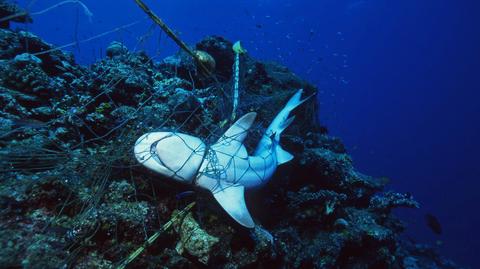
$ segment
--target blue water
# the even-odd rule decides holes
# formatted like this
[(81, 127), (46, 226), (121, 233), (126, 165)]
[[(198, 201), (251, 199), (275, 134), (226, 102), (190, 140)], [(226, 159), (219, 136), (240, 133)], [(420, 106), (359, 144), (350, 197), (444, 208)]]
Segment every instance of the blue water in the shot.
[[(376, 0), (296, 0), (230, 1), (178, 0), (174, 1), (145, 1), (188, 43), (193, 44), (206, 35), (217, 34), (232, 40), (242, 40), (244, 46), (253, 57), (280, 62), (319, 87), (320, 112), (322, 123), (329, 127), (331, 134), (341, 137), (353, 157), (356, 167), (367, 174), (390, 177), (392, 189), (411, 193), (423, 204), (420, 210), (398, 211), (399, 215), (410, 224), (406, 234), (421, 242), (432, 243), (442, 240), (441, 252), (463, 265), (480, 268), (476, 255), (480, 246), (480, 217), (478, 213), (480, 168), (480, 116), (480, 35), (477, 3), (473, 1), (419, 0), (388, 1)], [(36, 23), (27, 26), (17, 25), (32, 31), (53, 44), (60, 45), (83, 40), (132, 22), (138, 23), (98, 38), (69, 47), (80, 63), (87, 64), (104, 56), (105, 47), (113, 40), (123, 41), (130, 49), (142, 49), (159, 59), (176, 51), (176, 47), (151, 23), (132, 1), (84, 0), (93, 15), (91, 22), (78, 5), (70, 4), (33, 17)], [(425, 226), (423, 215), (428, 212), (436, 215), (443, 225), (444, 235), (436, 236)], [(29, 8), (33, 13), (59, 2), (50, 0), (35, 1)], [(18, 1), (25, 7), (32, 1)]]

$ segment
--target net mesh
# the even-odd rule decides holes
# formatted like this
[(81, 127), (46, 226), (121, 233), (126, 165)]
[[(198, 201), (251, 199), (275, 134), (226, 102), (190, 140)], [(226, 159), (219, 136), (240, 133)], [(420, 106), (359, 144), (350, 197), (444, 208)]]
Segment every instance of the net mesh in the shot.
[[(150, 157), (171, 171), (174, 176), (181, 177), (181, 171), (195, 156), (201, 156), (203, 166), (195, 178), (182, 178), (193, 183), (201, 177), (207, 177), (214, 182), (212, 190), (216, 192), (237, 184), (246, 178), (253, 178), (251, 184), (263, 183), (271, 175), (269, 168), (276, 159), (271, 152), (248, 159), (248, 152), (252, 152), (265, 130), (260, 122), (231, 135), (223, 134), (234, 123), (230, 121), (232, 107), (232, 81), (221, 82), (213, 76), (200, 75), (190, 64), (163, 66), (153, 62), (159, 55), (148, 57), (134, 50), (119, 57), (100, 61), (87, 70), (80, 67), (72, 67), (68, 70), (58, 71), (56, 75), (48, 74), (53, 78), (68, 79), (69, 83), (63, 84), (63, 91), (41, 97), (38, 103), (53, 110), (51, 117), (38, 122), (19, 122), (20, 117), (30, 115), (17, 109), (30, 106), (19, 97), (12, 100), (0, 99), (3, 105), (8, 101), (12, 102), (11, 110), (5, 105), (1, 112), (2, 121), (12, 127), (0, 129), (0, 173), (3, 189), (18, 188), (18, 180), (24, 180), (26, 186), (22, 202), (26, 208), (48, 210), (49, 217), (37, 222), (33, 230), (35, 234), (67, 238), (61, 247), (56, 249), (61, 264), (72, 266), (85, 262), (93, 253), (117, 264), (166, 222), (172, 210), (183, 202), (171, 198), (186, 188), (147, 171), (134, 157), (133, 148), (137, 139), (147, 132), (169, 132), (192, 152), (174, 169), (165, 163), (164, 156), (157, 155), (156, 146), (163, 141), (156, 141), (148, 150)], [(240, 116), (254, 109), (261, 110), (273, 97), (253, 92), (246, 94), (245, 89), (240, 86), (240, 102), (237, 112)], [(28, 52), (39, 57), (65, 57), (56, 46)], [(187, 134), (200, 138), (207, 147), (193, 146), (181, 134)], [(10, 60), (7, 67), (14, 71), (2, 70), (7, 75), (17, 72), (20, 76), (22, 71)], [(22, 91), (2, 80), (2, 96), (12, 89)], [(134, 48), (139, 48), (151, 36), (148, 31)], [(28, 65), (21, 67), (27, 71), (38, 71), (40, 67)], [(263, 124), (273, 119), (273, 115), (264, 114)], [(21, 42), (39, 42), (23, 35)], [(7, 217), (13, 212), (3, 209), (2, 214)], [(13, 223), (4, 228), (21, 229)], [(31, 193), (36, 191), (42, 195), (36, 198)], [(31, 242), (44, 243), (42, 237)], [(165, 245), (159, 244), (159, 249), (171, 242), (165, 239)], [(34, 96), (36, 91), (30, 90), (27, 95)], [(128, 209), (124, 214), (114, 212)], [(249, 139), (243, 139), (249, 131)], [(114, 31), (123, 31), (123, 26)], [(96, 38), (84, 40), (88, 43)]]

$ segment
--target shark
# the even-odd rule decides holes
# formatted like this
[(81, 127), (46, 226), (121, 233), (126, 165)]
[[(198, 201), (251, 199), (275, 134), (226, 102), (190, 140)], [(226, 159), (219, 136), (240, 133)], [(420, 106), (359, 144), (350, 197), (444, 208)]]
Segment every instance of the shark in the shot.
[(227, 130), (214, 144), (208, 145), (198, 137), (178, 132), (149, 132), (138, 138), (134, 147), (134, 154), (139, 163), (151, 170), (173, 180), (196, 186), (210, 191), (215, 199), (228, 214), (237, 222), (246, 228), (254, 228), (255, 224), (247, 208), (244, 197), (245, 190), (261, 186), (269, 181), (279, 165), (286, 163), (293, 159), (293, 155), (282, 148), (280, 144), (280, 137), (282, 133), (293, 121), (296, 116), (289, 116), (290, 112), (307, 100), (308, 98), (302, 99), (303, 90), (299, 89), (289, 100), (283, 108), (275, 117), (263, 134), (253, 154), (249, 155), (243, 142), (256, 117), (256, 112), (250, 112), (244, 115), (231, 125)]

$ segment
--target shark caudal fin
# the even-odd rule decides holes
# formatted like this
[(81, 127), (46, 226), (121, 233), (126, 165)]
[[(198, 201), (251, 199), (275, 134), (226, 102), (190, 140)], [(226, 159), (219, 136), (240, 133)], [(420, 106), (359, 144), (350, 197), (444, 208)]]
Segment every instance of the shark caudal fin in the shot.
[(299, 89), (289, 100), (282, 111), (284, 110), (288, 110), (288, 113), (294, 109), (299, 106), (304, 102), (309, 99), (309, 97), (305, 98), (306, 99), (301, 100), (302, 92), (303, 94), (303, 89)]
[(283, 149), (279, 143), (281, 133), (292, 123), (296, 116), (292, 116), (282, 123), (282, 124), (276, 132), (274, 136), (274, 140), (273, 142), (275, 145), (275, 153), (277, 158), (277, 162), (278, 164), (282, 164), (287, 162), (293, 159), (294, 156), (290, 153)]
[(293, 155), (286, 151), (279, 145), (280, 137), (281, 133), (292, 123), (295, 117), (289, 117), (290, 112), (302, 104), (309, 99), (308, 97), (302, 100), (301, 97), (302, 97), (303, 89), (299, 89), (289, 100), (282, 110), (278, 113), (265, 132), (255, 151), (255, 155), (261, 155), (264, 151), (268, 150), (270, 143), (275, 143), (275, 152), (277, 156), (278, 165), (289, 161), (293, 158)]

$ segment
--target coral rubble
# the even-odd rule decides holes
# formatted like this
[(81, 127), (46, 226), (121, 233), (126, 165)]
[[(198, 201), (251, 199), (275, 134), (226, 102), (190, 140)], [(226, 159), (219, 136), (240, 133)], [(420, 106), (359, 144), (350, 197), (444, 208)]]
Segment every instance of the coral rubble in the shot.
[[(137, 164), (132, 153), (133, 144), (140, 134), (161, 128), (177, 130), (204, 138), (208, 142), (215, 141), (225, 128), (222, 123), (231, 113), (232, 66), (234, 57), (230, 41), (213, 36), (200, 41), (196, 47), (215, 57), (217, 79), (200, 75), (191, 59), (181, 52), (156, 63), (143, 52), (132, 52), (116, 41), (107, 50), (107, 57), (88, 67), (77, 66), (70, 54), (57, 50), (31, 33), (0, 29), (0, 226), (0, 265), (7, 267), (48, 268), (110, 268), (117, 266), (165, 223), (173, 213), (188, 201), (194, 199), (198, 205), (186, 217), (178, 221), (129, 266), (137, 268), (357, 268), (459, 268), (452, 263), (438, 256), (432, 248), (400, 240), (403, 224), (390, 213), (394, 207), (418, 207), (418, 203), (409, 195), (383, 191), (386, 180), (365, 175), (357, 171), (340, 140), (328, 135), (326, 128), (318, 125), (313, 101), (298, 109), (296, 122), (287, 130), (283, 141), (286, 149), (295, 154), (295, 159), (276, 173), (270, 183), (247, 197), (253, 216), (264, 227), (252, 233), (231, 220), (208, 193), (198, 190), (195, 195), (179, 198), (177, 194), (187, 190), (189, 186), (173, 183), (149, 172)], [(257, 110), (259, 121), (247, 139), (247, 148), (252, 149), (266, 126), (280, 107), (297, 88), (304, 88), (308, 95), (316, 92), (315, 87), (300, 79), (286, 68), (277, 64), (257, 61), (246, 54), (242, 61), (241, 89), (238, 115)]]

